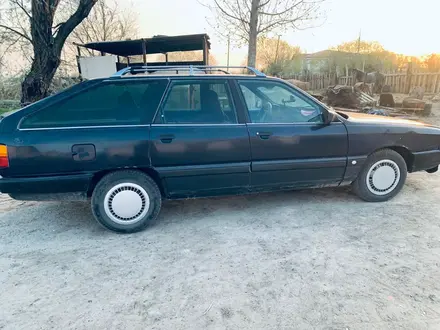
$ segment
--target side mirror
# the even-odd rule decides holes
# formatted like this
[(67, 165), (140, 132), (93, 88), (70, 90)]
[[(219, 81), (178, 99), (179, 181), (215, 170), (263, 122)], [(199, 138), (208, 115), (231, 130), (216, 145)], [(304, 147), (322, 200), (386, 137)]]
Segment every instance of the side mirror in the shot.
[(326, 109), (324, 107), (322, 110), (323, 124), (327, 126), (330, 125), (334, 118), (334, 115)]
[(296, 98), (292, 95), (290, 95), (289, 103), (290, 102), (296, 102)]

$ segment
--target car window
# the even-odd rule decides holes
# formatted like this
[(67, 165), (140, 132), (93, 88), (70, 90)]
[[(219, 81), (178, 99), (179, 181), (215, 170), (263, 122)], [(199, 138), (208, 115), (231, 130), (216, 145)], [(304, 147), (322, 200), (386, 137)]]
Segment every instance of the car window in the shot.
[(164, 105), (164, 111), (182, 111), (189, 110), (187, 111), (201, 110), (200, 85), (196, 84), (187, 84), (183, 85), (176, 85), (172, 86), (169, 94), (167, 100)]
[(25, 118), (21, 123), (20, 128), (44, 128), (67, 127), (100, 126), (125, 125), (136, 125), (151, 122), (167, 84), (167, 80), (159, 80), (155, 81), (126, 83), (108, 83), (99, 85), (81, 92), (73, 96), (55, 103)]
[(241, 90), (248, 108), (250, 109), (248, 110), (257, 110), (261, 109), (262, 105), (262, 99), (259, 97), (248, 88), (244, 85), (240, 85)]
[(184, 82), (174, 82), (164, 103), (161, 114), (160, 123), (186, 124), (190, 123), (201, 124), (212, 124), (237, 123), (237, 119), (230, 92), (227, 82), (200, 81)]
[(247, 106), (251, 122), (256, 123), (305, 123), (309, 122), (322, 123), (323, 120), (321, 108), (314, 102), (288, 86), (274, 81), (246, 80), (238, 82)]

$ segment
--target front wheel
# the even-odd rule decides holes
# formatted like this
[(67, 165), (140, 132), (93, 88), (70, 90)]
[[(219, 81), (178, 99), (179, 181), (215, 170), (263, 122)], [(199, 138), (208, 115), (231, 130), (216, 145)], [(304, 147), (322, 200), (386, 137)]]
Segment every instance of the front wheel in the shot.
[(108, 174), (101, 179), (94, 190), (91, 201), (93, 213), (97, 221), (106, 228), (116, 232), (125, 233), (131, 233), (143, 230), (145, 227), (157, 217), (161, 208), (161, 196), (160, 191), (155, 182), (147, 175), (138, 171), (126, 170)]
[(369, 156), (361, 172), (356, 180), (352, 183), (353, 191), (362, 199), (369, 202), (379, 202), (386, 201), (394, 197), (402, 188), (405, 182), (407, 175), (407, 168), (406, 163), (402, 156), (393, 150), (385, 149), (376, 152)]

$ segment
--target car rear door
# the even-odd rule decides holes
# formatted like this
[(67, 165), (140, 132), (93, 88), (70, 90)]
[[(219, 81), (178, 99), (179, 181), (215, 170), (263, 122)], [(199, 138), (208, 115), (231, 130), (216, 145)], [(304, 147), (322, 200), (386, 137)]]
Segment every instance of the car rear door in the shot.
[(346, 128), (342, 122), (334, 122), (329, 125), (324, 125), (321, 105), (286, 83), (280, 81), (264, 79), (245, 79), (237, 81), (249, 114), (248, 126), (252, 156), (252, 164), (251, 185), (254, 190), (259, 190), (316, 186), (337, 185), (341, 182), (346, 168), (348, 143)]
[(150, 137), (151, 144), (150, 151), (152, 164), (165, 184), (167, 196), (172, 197), (202, 196), (237, 193), (249, 190), (250, 170), (250, 146), (246, 125), (238, 119), (236, 108), (232, 99), (229, 79), (222, 78), (190, 77), (182, 79), (177, 78), (171, 81), (163, 102), (156, 116), (155, 123), (151, 126)]

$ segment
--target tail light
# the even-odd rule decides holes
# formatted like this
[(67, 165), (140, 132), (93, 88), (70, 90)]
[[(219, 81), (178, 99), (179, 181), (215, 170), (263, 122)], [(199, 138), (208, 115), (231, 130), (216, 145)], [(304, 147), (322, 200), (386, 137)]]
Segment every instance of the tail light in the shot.
[(7, 146), (4, 145), (0, 145), (0, 168), (5, 168), (9, 167), (8, 151)]

